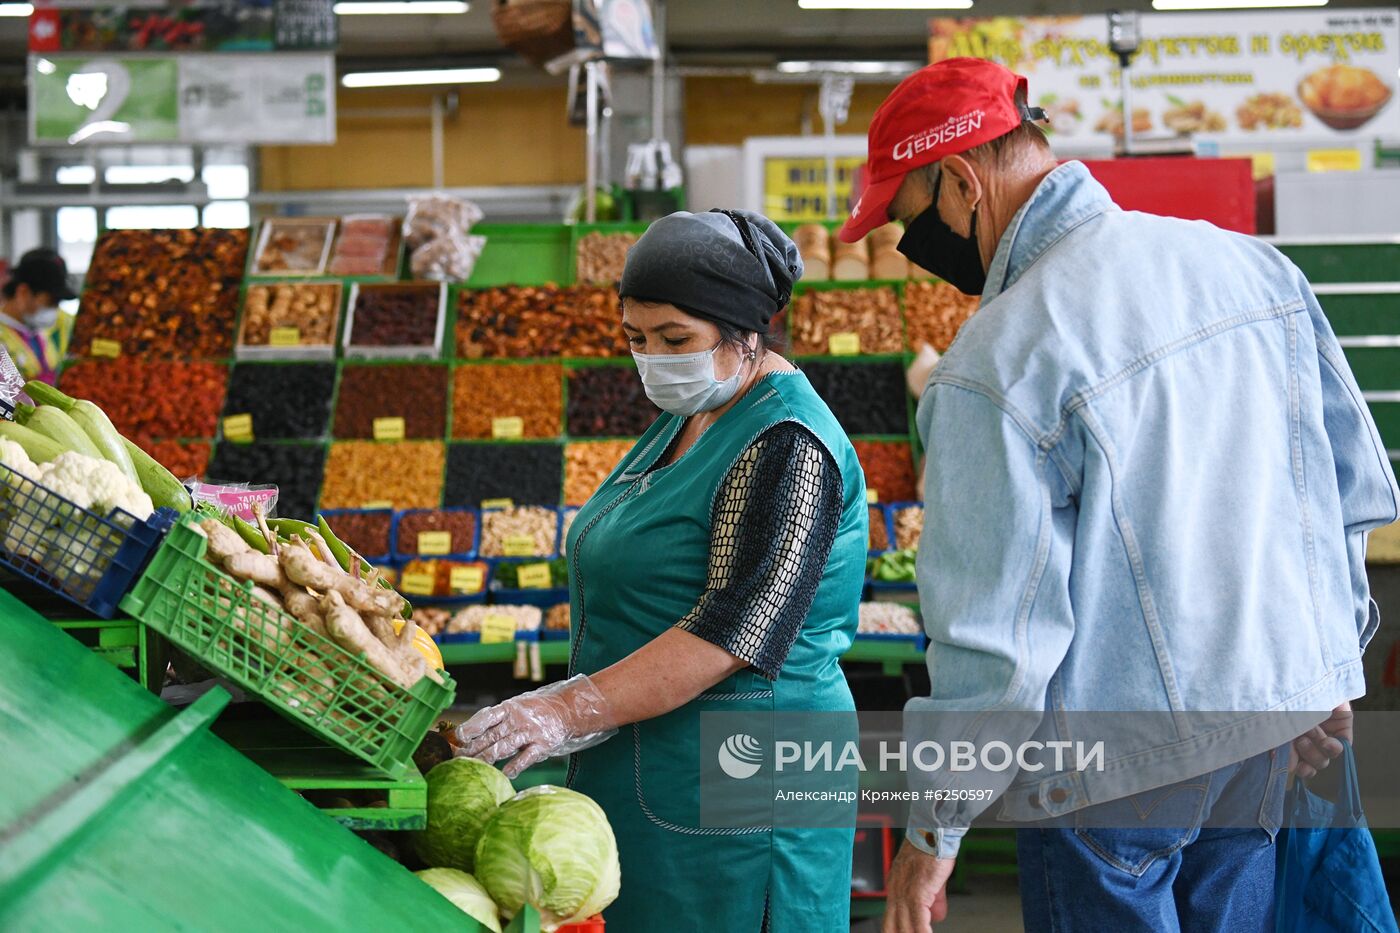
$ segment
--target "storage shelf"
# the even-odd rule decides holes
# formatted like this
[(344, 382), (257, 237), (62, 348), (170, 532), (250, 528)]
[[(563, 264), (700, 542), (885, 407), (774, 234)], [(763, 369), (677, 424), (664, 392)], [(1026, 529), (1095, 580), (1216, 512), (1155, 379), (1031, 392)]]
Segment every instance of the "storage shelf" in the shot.
[[(857, 639), (850, 649), (843, 657), (844, 661), (882, 663), (887, 674), (898, 675), (906, 664), (924, 664), (926, 654), (912, 642)], [(509, 663), (514, 661), (516, 654), (515, 643), (488, 644), (472, 643), (450, 643), (438, 645), (447, 666), (483, 663)], [(543, 664), (566, 664), (569, 656), (569, 641), (546, 641), (538, 643)]]
[(348, 828), (356, 830), (418, 830), (426, 827), (427, 786), (418, 769), (410, 762), (402, 777), (396, 779), (334, 748), (319, 742), (314, 736), (280, 720), (265, 718), (252, 720), (219, 721), (212, 731), (265, 770), (286, 787), (299, 793), (323, 791), (323, 800), (333, 795), (344, 797), (364, 792), (383, 797), (383, 805), (339, 807), (335, 806), (317, 806), (326, 814)]

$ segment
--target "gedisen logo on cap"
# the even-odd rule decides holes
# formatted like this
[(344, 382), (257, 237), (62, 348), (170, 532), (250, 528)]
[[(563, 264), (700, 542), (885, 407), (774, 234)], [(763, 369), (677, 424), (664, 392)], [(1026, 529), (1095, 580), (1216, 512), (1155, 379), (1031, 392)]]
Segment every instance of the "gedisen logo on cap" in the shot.
[(979, 109), (959, 116), (950, 117), (944, 124), (912, 134), (893, 146), (892, 159), (899, 161), (911, 158), (920, 153), (942, 144), (967, 135), (981, 127), (985, 111)]

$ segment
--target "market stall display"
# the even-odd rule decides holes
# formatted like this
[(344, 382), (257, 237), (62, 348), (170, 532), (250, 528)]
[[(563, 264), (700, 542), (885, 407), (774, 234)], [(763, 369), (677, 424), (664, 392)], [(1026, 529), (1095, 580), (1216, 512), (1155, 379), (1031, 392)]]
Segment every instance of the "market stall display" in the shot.
[(893, 506), (891, 510), (896, 542), (895, 547), (902, 550), (917, 548), (924, 524), (924, 508), (921, 504)]
[(560, 500), (563, 451), (562, 445), (546, 443), (492, 444), (488, 443), (455, 443), (449, 446), (443, 505), (477, 507), (494, 499), (507, 499), (514, 503), (556, 505)]
[(270, 219), (263, 222), (260, 230), (252, 271), (254, 275), (318, 275), (325, 271), (327, 257), (336, 226), (335, 219)]
[(334, 357), (334, 345), (339, 323), (343, 286), (338, 282), (283, 282), (249, 285), (246, 290), (241, 327), (234, 355), (241, 359), (277, 358), (286, 359), (328, 359)]
[(474, 635), (479, 636), (486, 621), (494, 617), (505, 617), (511, 622), (517, 637), (537, 633), (541, 626), (543, 619), (542, 611), (538, 606), (525, 605), (494, 604), (490, 606), (469, 606), (455, 613), (447, 623), (443, 631), (445, 635)]
[(204, 441), (183, 442), (171, 440), (156, 441), (137, 437), (133, 441), (148, 455), (181, 480), (193, 479), (204, 475), (212, 452), (212, 444)]
[(248, 246), (248, 231), (198, 228), (187, 230), (115, 230), (103, 235), (96, 246), (86, 280), (69, 352), (79, 356), (147, 355), (164, 357), (227, 358), (231, 349), (240, 280)]
[(446, 287), (443, 283), (425, 282), (402, 282), (390, 284), (354, 284), (350, 296), (341, 352), (348, 358), (376, 359), (383, 358), (439, 358), (441, 354), (446, 311)]
[(457, 356), (464, 359), (558, 357), (590, 358), (627, 356), (629, 349), (619, 323), (621, 311), (616, 291), (612, 287), (543, 285), (539, 286), (514, 286), (462, 291), (458, 299), (456, 339)]
[(297, 443), (265, 442), (244, 443), (224, 440), (218, 443), (208, 467), (208, 477), (215, 481), (235, 483), (257, 482), (277, 485), (278, 491), (278, 514), (301, 517), (313, 514), (321, 484), (322, 467), (326, 457), (324, 445), (317, 443)]
[(388, 560), (393, 552), (392, 539), (395, 512), (388, 508), (369, 510), (323, 510), (320, 514), (334, 532), (347, 546), (368, 560)]
[(448, 509), (416, 509), (403, 512), (398, 515), (396, 554), (400, 558), (422, 555), (465, 557), (475, 556), (478, 549), (478, 522), (476, 510), (467, 508)]
[(326, 459), (320, 503), (323, 508), (362, 508), (371, 503), (385, 503), (397, 509), (438, 507), (442, 498), (443, 480), (444, 444), (440, 441), (404, 441), (398, 442), (340, 441), (332, 444)]
[(885, 513), (883, 508), (874, 504), (868, 508), (869, 533), (869, 551), (884, 551), (890, 549), (890, 535)]
[(963, 294), (950, 284), (941, 282), (910, 282), (904, 288), (904, 308), (907, 330), (907, 348), (916, 352), (922, 343), (929, 345), (939, 352), (946, 352), (963, 323), (976, 311), (981, 298)]
[(904, 347), (897, 294), (891, 287), (854, 289), (810, 290), (794, 298), (792, 309), (793, 352), (799, 355), (900, 353)]
[(562, 392), (563, 370), (558, 363), (538, 364), (486, 364), (457, 366), (453, 372), (452, 437), (466, 439), (492, 439), (547, 438), (558, 437), (562, 430)]
[(336, 366), (331, 363), (240, 363), (233, 368), (223, 409), (224, 418), (245, 414), (251, 418), (249, 434), (258, 439), (307, 439), (324, 437), (327, 428), (336, 379)]
[(550, 557), (558, 551), (559, 516), (556, 510), (539, 506), (519, 506), (500, 510), (485, 510), (482, 514), (482, 530), (479, 549), (482, 556), (490, 558), (509, 557)]
[(844, 429), (851, 435), (876, 435), (907, 434), (909, 430), (904, 370), (900, 362), (857, 363), (811, 361), (802, 363), (801, 368), (817, 392), (831, 409)]
[(131, 438), (154, 439), (211, 438), (217, 434), (218, 417), (224, 405), (228, 375), (227, 367), (209, 362), (143, 361), (130, 356), (114, 360), (81, 360), (67, 367), (60, 377), (59, 386), (67, 394), (92, 401), (106, 411), (119, 432)]
[(923, 631), (917, 615), (911, 607), (899, 603), (885, 602), (865, 602), (860, 605), (857, 637), (873, 635), (919, 637)]
[(490, 577), (490, 566), (482, 561), (472, 561), (416, 558), (404, 563), (399, 579), (399, 586), (411, 596), (424, 598), (420, 602), (428, 600), (456, 603), (469, 600), (476, 601), (486, 592), (486, 582)]
[(384, 438), (385, 420), (397, 420), (392, 432), (396, 437), (420, 439), (442, 439), (446, 431), (448, 368), (440, 364), (367, 364), (344, 366), (341, 371), (332, 432), (336, 438)]
[(629, 232), (617, 233), (606, 233), (599, 231), (592, 231), (579, 238), (576, 251), (576, 277), (579, 282), (590, 284), (613, 285), (620, 280), (628, 251), (637, 240), (637, 235)]
[(632, 441), (594, 441), (568, 444), (565, 454), (564, 503), (573, 506), (583, 506), (591, 496), (633, 446)]
[(384, 215), (348, 215), (341, 220), (327, 269), (329, 274), (340, 276), (395, 276), (399, 267), (400, 223), (396, 218)]
[(634, 437), (642, 435), (661, 413), (647, 397), (637, 372), (633, 366), (590, 366), (571, 370), (568, 375), (568, 398), (567, 427), (570, 437)]
[(911, 447), (907, 442), (895, 442), (855, 440), (853, 445), (865, 473), (867, 489), (874, 491), (880, 502), (911, 501), (918, 498)]

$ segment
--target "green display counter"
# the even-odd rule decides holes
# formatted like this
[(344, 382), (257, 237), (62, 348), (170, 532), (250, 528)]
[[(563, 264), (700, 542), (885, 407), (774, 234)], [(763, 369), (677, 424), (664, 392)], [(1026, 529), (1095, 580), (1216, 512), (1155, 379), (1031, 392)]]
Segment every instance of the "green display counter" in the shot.
[(4, 592), (0, 593), (0, 787), (0, 930), (17, 931), (101, 929), (107, 931), (196, 929), (208, 933), (256, 929), (472, 931), (481, 927), (394, 862), (320, 812), (207, 729), (229, 698), (217, 689), (182, 711), (173, 710), (124, 674)]

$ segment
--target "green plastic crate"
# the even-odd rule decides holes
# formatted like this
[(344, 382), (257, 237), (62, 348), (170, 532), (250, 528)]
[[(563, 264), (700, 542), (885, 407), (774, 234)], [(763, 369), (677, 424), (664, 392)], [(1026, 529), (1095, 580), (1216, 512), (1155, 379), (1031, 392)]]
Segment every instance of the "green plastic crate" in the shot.
[(467, 284), (472, 288), (512, 285), (571, 284), (573, 275), (572, 241), (570, 228), (562, 224), (478, 224), (471, 233), (486, 236), (486, 243)]
[(454, 683), (444, 674), (443, 685), (425, 677), (410, 690), (399, 687), (364, 660), (304, 626), (289, 615), (254, 598), (251, 584), (236, 581), (204, 560), (206, 538), (193, 529), (194, 517), (186, 515), (171, 531), (122, 607), (208, 668), (222, 674), (281, 713), (327, 741), (394, 777), (408, 772), (416, 746), (455, 697)]

